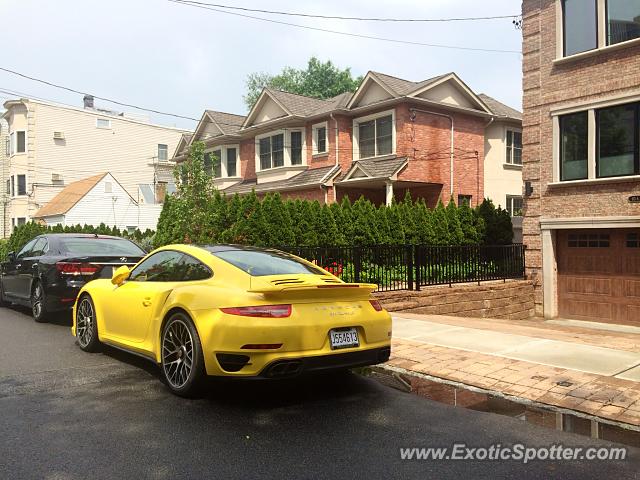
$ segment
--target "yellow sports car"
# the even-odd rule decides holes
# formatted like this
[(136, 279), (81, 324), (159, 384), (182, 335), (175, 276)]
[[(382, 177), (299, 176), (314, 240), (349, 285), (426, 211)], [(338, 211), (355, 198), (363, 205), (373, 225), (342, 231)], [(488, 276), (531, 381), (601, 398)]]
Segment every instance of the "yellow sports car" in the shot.
[(112, 278), (91, 281), (82, 288), (74, 306), (72, 331), (81, 349), (94, 352), (103, 343), (145, 356), (160, 365), (166, 384), (176, 394), (186, 396), (194, 394), (205, 375), (215, 376), (280, 378), (308, 372), (368, 365), (386, 361), (390, 356), (391, 316), (370, 295), (377, 285), (346, 283), (318, 266), (292, 255), (275, 250), (229, 245), (202, 246), (170, 245), (153, 251), (130, 270), (125, 266), (116, 269)]

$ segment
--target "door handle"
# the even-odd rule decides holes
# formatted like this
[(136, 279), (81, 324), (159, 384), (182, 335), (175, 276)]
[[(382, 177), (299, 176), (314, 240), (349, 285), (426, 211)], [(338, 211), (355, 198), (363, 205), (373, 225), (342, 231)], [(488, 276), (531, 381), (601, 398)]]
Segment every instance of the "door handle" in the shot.
[(142, 302), (143, 306), (150, 306), (152, 303), (150, 297), (146, 297)]

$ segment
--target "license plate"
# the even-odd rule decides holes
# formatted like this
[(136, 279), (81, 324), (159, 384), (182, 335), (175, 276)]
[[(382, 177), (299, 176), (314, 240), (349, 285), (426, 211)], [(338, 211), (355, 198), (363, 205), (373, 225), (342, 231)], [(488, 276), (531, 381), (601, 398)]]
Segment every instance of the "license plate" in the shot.
[(330, 340), (332, 349), (339, 349), (344, 348), (355, 347), (359, 346), (359, 341), (358, 334), (356, 328), (350, 328), (346, 329), (336, 329), (330, 331)]

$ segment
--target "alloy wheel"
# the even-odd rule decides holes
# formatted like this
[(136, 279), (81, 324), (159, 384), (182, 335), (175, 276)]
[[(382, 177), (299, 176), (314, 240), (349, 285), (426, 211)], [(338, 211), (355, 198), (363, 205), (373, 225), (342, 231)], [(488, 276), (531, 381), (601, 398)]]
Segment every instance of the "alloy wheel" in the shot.
[(81, 300), (81, 301), (78, 307), (76, 319), (76, 333), (79, 344), (83, 347), (87, 347), (93, 338), (94, 332), (95, 314), (93, 306), (90, 300), (86, 297)]
[(172, 387), (178, 389), (184, 386), (189, 379), (193, 366), (194, 347), (192, 337), (189, 329), (186, 323), (180, 318), (174, 318), (165, 330), (162, 345), (162, 364), (166, 379)]
[(33, 317), (37, 319), (41, 317), (43, 312), (43, 292), (41, 284), (37, 283), (34, 289), (32, 296), (32, 309)]

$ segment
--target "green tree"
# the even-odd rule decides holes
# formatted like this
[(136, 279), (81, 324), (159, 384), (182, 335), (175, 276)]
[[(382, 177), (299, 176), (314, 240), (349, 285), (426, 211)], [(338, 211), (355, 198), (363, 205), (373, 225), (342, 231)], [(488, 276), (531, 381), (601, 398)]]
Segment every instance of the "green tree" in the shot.
[(247, 107), (251, 109), (259, 97), (264, 87), (268, 87), (293, 93), (323, 99), (330, 98), (345, 92), (354, 92), (362, 81), (362, 77), (353, 78), (349, 68), (341, 69), (333, 64), (330, 60), (323, 62), (314, 56), (309, 59), (306, 69), (298, 69), (286, 66), (277, 76), (262, 72), (253, 73), (248, 76), (246, 82), (246, 93), (243, 98)]
[(446, 208), (446, 212), (448, 232), (449, 245), (462, 245), (464, 242), (464, 235), (458, 213), (458, 208), (454, 202), (452, 197)]
[(448, 221), (446, 210), (441, 200), (440, 200), (432, 213), (432, 223), (434, 234), (434, 245), (450, 245)]
[(513, 229), (511, 219), (507, 211), (499, 207), (497, 209), (490, 199), (485, 199), (476, 209), (477, 215), (481, 218), (484, 225), (484, 235), (481, 243), (488, 245), (498, 245), (511, 244), (513, 237)]

